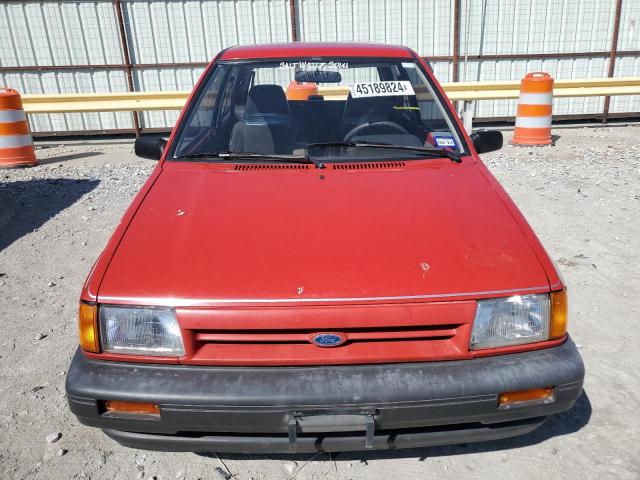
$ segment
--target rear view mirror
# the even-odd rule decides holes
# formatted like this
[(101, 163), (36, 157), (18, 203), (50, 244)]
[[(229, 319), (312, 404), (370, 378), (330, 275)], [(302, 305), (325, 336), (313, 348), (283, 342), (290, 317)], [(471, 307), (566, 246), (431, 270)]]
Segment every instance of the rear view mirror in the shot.
[(154, 160), (159, 160), (162, 156), (167, 142), (165, 139), (158, 137), (140, 137), (136, 139), (134, 148), (136, 156), (143, 158)]
[(340, 83), (342, 79), (340, 72), (334, 71), (317, 70), (313, 71), (297, 71), (295, 74), (295, 80), (298, 82), (327, 83)]
[(487, 153), (501, 149), (503, 145), (503, 137), (502, 132), (495, 130), (482, 130), (471, 133), (470, 137), (473, 143), (475, 149), (478, 154)]

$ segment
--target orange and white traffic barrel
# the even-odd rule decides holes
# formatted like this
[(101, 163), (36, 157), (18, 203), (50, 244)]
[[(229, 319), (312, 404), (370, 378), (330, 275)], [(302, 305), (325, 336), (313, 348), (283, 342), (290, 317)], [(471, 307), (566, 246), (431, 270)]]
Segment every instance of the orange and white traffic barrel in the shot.
[(288, 100), (307, 100), (309, 96), (318, 94), (318, 87), (316, 83), (306, 83), (298, 82), (294, 80), (288, 85), (286, 92), (286, 96)]
[(514, 133), (512, 143), (516, 145), (531, 146), (552, 144), (551, 132), (553, 91), (554, 80), (548, 73), (537, 72), (528, 74), (522, 79)]
[(34, 166), (38, 164), (35, 154), (33, 143), (19, 93), (13, 89), (5, 88), (0, 90), (0, 168), (9, 168), (27, 166)]

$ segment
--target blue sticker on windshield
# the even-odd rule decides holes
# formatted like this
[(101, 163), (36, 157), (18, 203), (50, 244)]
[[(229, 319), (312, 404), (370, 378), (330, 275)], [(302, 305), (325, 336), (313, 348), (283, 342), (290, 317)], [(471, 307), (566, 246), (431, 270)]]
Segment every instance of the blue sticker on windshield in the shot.
[(452, 137), (446, 136), (438, 136), (434, 135), (433, 138), (434, 141), (436, 146), (441, 147), (456, 147), (456, 145), (455, 141)]

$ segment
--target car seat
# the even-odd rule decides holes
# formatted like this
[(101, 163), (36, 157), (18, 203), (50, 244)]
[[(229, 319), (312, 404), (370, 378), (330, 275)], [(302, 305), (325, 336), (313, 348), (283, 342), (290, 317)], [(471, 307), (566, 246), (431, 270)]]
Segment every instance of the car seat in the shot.
[(230, 138), (230, 150), (236, 152), (252, 152), (266, 154), (291, 154), (294, 148), (302, 147), (306, 145), (303, 139), (303, 133), (299, 125), (292, 120), (287, 100), (283, 89), (277, 85), (254, 85), (249, 91), (243, 118), (234, 125)]

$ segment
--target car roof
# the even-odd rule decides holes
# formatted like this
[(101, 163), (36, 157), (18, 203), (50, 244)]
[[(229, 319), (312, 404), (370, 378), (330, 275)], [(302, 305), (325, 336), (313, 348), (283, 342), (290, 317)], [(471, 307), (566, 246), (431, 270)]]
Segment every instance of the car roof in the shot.
[(259, 59), (266, 58), (320, 57), (324, 56), (339, 57), (382, 57), (405, 58), (414, 58), (413, 52), (408, 48), (401, 46), (365, 43), (334, 43), (326, 42), (320, 43), (293, 42), (289, 43), (251, 45), (231, 47), (222, 53), (221, 60)]

